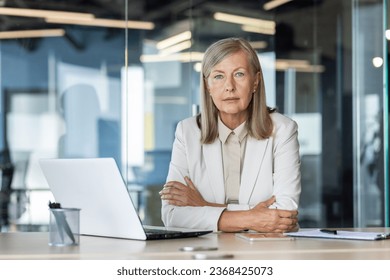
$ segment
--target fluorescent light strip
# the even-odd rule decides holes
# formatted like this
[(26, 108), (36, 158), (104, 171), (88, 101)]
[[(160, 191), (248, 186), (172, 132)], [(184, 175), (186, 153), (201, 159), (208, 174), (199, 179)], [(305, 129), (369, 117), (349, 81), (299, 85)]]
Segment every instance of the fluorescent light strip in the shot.
[(298, 72), (309, 73), (323, 73), (325, 71), (325, 67), (322, 65), (307, 65), (309, 66), (301, 67), (297, 67), (294, 69)]
[(0, 7), (0, 14), (3, 15), (23, 17), (33, 17), (42, 18), (51, 17), (67, 19), (83, 19), (94, 18), (94, 15), (89, 13), (80, 13), (74, 12), (58, 11), (48, 10), (30, 9), (14, 8), (4, 7)]
[(187, 40), (187, 41), (182, 42), (172, 46), (164, 49), (160, 51), (160, 54), (163, 55), (167, 55), (179, 52), (183, 50), (188, 49), (192, 46), (191, 40)]
[(248, 32), (263, 34), (270, 35), (274, 35), (276, 32), (275, 28), (265, 28), (261, 26), (243, 25), (241, 28), (243, 31)]
[(73, 19), (66, 20), (68, 19), (53, 18), (45, 18), (46, 23), (67, 24), (76, 25), (91, 26), (100, 27), (119, 28), (140, 29), (145, 30), (149, 30), (154, 29), (154, 23), (151, 22), (135, 21), (115, 20), (109, 19), (95, 18), (89, 19), (71, 20)]
[(154, 29), (154, 25), (152, 22), (134, 21), (127, 21), (127, 25), (125, 20), (114, 20), (110, 19), (96, 18), (93, 14), (87, 13), (70, 12), (49, 10), (27, 9), (16, 8), (0, 7), (0, 15), (16, 16), (21, 17), (29, 17), (44, 18), (46, 22), (50, 23), (67, 24), (81, 25), (92, 26), (104, 27), (119, 28), (142, 29), (149, 30)]
[(250, 44), (254, 49), (263, 49), (267, 47), (268, 46), (267, 42), (263, 41), (251, 41)]
[(310, 65), (309, 61), (307, 60), (288, 59), (287, 59), (277, 59), (276, 62), (277, 65), (282, 68), (288, 68), (301, 67), (305, 66)]
[(289, 69), (293, 69), (298, 72), (316, 73), (320, 73), (325, 71), (325, 67), (322, 65), (312, 65), (306, 60), (283, 59), (282, 59), (277, 59), (275, 62), (275, 66), (276, 70), (280, 71), (284, 71)]
[(186, 31), (168, 38), (158, 42), (156, 46), (158, 50), (164, 49), (171, 46), (179, 43), (183, 41), (189, 40), (192, 38), (192, 34), (190, 31)]
[(27, 38), (48, 37), (55, 37), (64, 36), (65, 34), (65, 30), (63, 29), (42, 29), (38, 30), (26, 30), (10, 31), (6, 31), (0, 32), (0, 39), (12, 39)]
[(241, 16), (229, 14), (218, 12), (214, 14), (214, 19), (221, 21), (223, 21), (233, 23), (244, 25), (255, 26), (261, 26), (262, 28), (271, 29), (275, 29), (276, 24), (275, 23), (275, 22), (270, 20), (266, 20)]
[(205, 53), (195, 52), (183, 52), (185, 53), (180, 53), (164, 56), (160, 54), (148, 55), (141, 55), (140, 60), (144, 63), (159, 62), (176, 61), (185, 62), (189, 62), (202, 61), (204, 54)]
[(263, 9), (267, 11), (275, 8), (279, 6), (292, 1), (293, 0), (273, 0), (268, 2), (263, 5)]

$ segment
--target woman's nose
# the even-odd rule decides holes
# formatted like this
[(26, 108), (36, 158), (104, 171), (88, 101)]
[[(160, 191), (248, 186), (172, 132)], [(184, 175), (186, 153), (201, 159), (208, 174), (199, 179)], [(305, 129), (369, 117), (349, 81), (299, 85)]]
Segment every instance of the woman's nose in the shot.
[(225, 91), (227, 92), (234, 91), (234, 80), (233, 82), (232, 78), (227, 78), (225, 84)]

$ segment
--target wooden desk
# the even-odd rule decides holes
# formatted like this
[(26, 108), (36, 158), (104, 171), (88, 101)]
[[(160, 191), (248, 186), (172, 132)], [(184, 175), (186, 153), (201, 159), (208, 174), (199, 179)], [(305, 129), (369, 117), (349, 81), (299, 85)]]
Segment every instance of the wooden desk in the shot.
[[(48, 233), (33, 233), (20, 232), (16, 233), (0, 233), (0, 259), (17, 260), (33, 260), (60, 259), (117, 260), (136, 259), (140, 260), (161, 259), (192, 259), (193, 252), (183, 252), (178, 249), (184, 246), (218, 246), (218, 251), (203, 252), (211, 255), (225, 253), (234, 255), (234, 259), (293, 260), (370, 260), (390, 260), (390, 240), (374, 241), (361, 241), (343, 240), (298, 238), (294, 240), (284, 241), (275, 240), (250, 242), (240, 238), (231, 233), (213, 233), (197, 238), (150, 241), (139, 241), (119, 239), (84, 236), (80, 236), (80, 246), (64, 247), (54, 247), (48, 246)], [(367, 231), (390, 231), (390, 229), (376, 228)]]

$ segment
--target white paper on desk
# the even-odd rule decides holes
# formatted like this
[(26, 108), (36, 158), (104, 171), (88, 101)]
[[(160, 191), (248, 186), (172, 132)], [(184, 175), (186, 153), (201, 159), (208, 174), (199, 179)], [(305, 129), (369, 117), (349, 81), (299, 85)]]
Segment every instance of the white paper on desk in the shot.
[(380, 240), (390, 238), (389, 233), (379, 232), (373, 232), (351, 231), (347, 231), (337, 230), (337, 234), (333, 234), (321, 232), (320, 229), (316, 229), (312, 230), (301, 230), (297, 232), (286, 233), (286, 235), (294, 237), (303, 237), (316, 238), (339, 239), (364, 240)]

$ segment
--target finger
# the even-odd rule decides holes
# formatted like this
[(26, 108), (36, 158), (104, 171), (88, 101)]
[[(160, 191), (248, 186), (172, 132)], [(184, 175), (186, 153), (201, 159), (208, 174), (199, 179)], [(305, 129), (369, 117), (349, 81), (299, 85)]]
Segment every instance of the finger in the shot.
[(162, 196), (161, 195), (161, 199), (167, 201), (168, 201), (169, 204), (178, 203), (183, 202), (182, 199), (182, 197), (174, 194), (167, 194)]
[(291, 225), (296, 225), (298, 223), (298, 219), (294, 218), (281, 218), (281, 220), (282, 220), (284, 224)]
[(187, 176), (184, 177), (184, 178), (187, 184), (190, 188), (195, 190), (195, 187), (191, 179)]
[(166, 182), (163, 186), (163, 188), (168, 188), (174, 186), (175, 182), (173, 181), (168, 181), (170, 182)]
[(163, 189), (160, 191), (159, 192), (160, 196), (166, 194), (170, 193), (170, 191), (173, 187), (172, 186), (164, 185)]
[(159, 193), (160, 195), (164, 194), (168, 194), (172, 193), (175, 194), (179, 194), (179, 192), (185, 190), (186, 188), (188, 188), (181, 184), (169, 183), (171, 184), (165, 184), (163, 188)]
[(162, 196), (161, 194), (161, 199), (163, 200), (170, 201), (168, 200), (172, 199), (172, 195), (164, 194)]
[(185, 185), (180, 182), (176, 181), (168, 181), (170, 182), (166, 182), (163, 187), (163, 188), (167, 188), (176, 187), (184, 186)]
[(279, 217), (284, 218), (297, 218), (298, 212), (296, 211), (280, 210), (278, 210), (274, 209), (279, 212), (278, 213)]
[(290, 228), (290, 227), (292, 228), (296, 226), (298, 222), (297, 219), (281, 218), (279, 222), (279, 225), (283, 227), (287, 227)]
[(272, 196), (272, 197), (262, 202), (268, 207), (272, 205), (272, 204), (276, 202), (276, 200), (275, 196)]
[(270, 206), (276, 201), (275, 196), (272, 196), (272, 197), (258, 204), (261, 206), (267, 208)]
[(159, 192), (160, 196), (165, 196), (166, 198), (175, 197), (181, 197), (185, 196), (185, 190), (180, 189), (175, 187), (171, 187), (169, 188), (163, 189), (163, 190)]
[(164, 193), (168, 192), (169, 189), (173, 187), (173, 186), (172, 182), (166, 182), (168, 183), (164, 184), (162, 190), (159, 192), (160, 196), (163, 192)]

